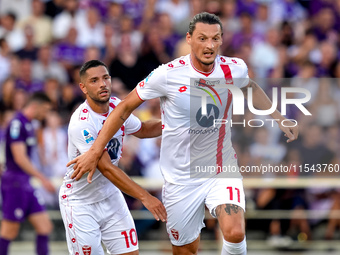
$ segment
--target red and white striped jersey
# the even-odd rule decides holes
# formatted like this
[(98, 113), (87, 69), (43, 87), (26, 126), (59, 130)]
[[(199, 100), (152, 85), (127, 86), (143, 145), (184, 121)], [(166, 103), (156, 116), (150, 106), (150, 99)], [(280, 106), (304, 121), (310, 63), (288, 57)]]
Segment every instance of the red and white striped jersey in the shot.
[[(160, 97), (163, 128), (160, 162), (161, 172), (167, 182), (180, 185), (198, 185), (204, 182), (206, 178), (213, 177), (216, 173), (207, 175), (205, 167), (210, 167), (237, 166), (237, 157), (231, 143), (230, 125), (214, 126), (214, 119), (224, 119), (230, 121), (232, 112), (232, 95), (224, 85), (232, 85), (241, 88), (249, 84), (248, 69), (243, 60), (236, 58), (230, 58), (218, 55), (215, 60), (214, 67), (211, 72), (205, 73), (196, 69), (191, 62), (189, 54), (157, 68), (146, 78), (135, 87), (138, 95), (142, 101)], [(205, 98), (206, 112), (202, 113), (202, 98)], [(242, 177), (239, 173), (228, 177)]]
[[(97, 137), (107, 117), (120, 101), (118, 98), (112, 97), (109, 102), (110, 108), (108, 113), (103, 115), (95, 112), (89, 106), (86, 101), (78, 107), (72, 115), (68, 129), (68, 156), (69, 160), (72, 160), (81, 154), (89, 150)], [(119, 191), (117, 187), (112, 184), (109, 180), (100, 173), (97, 168), (94, 174), (90, 185), (87, 181), (87, 173), (78, 181), (73, 180), (70, 178), (73, 172), (73, 166), (70, 166), (65, 175), (63, 184), (61, 187), (59, 195), (59, 201), (68, 205), (89, 204), (95, 203), (114, 195), (114, 193)], [(111, 159), (112, 164), (117, 165), (122, 153), (123, 139), (126, 134), (133, 134), (140, 130), (141, 126), (141, 122), (135, 115), (130, 115), (118, 132), (111, 138), (106, 147)]]

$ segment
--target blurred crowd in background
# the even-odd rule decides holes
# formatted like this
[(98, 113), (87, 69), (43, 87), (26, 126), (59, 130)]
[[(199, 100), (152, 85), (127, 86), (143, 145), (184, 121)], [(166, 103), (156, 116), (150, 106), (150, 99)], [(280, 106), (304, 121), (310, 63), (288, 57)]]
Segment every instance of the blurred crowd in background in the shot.
[[(305, 105), (313, 116), (306, 116), (295, 106), (288, 108), (287, 117), (297, 120), (301, 128), (299, 140), (288, 145), (277, 126), (273, 128), (270, 122), (259, 129), (236, 124), (232, 129), (232, 139), (241, 166), (267, 164), (278, 165), (323, 164), (340, 164), (340, 79), (340, 37), (340, 0), (157, 0), (2, 0), (0, 7), (0, 140), (3, 145), (4, 129), (14, 112), (21, 109), (32, 92), (45, 91), (52, 101), (54, 106), (43, 125), (37, 126), (39, 141), (35, 162), (47, 176), (62, 178), (66, 170), (67, 156), (67, 127), (70, 116), (79, 103), (83, 103), (84, 97), (79, 87), (79, 68), (86, 60), (99, 59), (107, 64), (112, 80), (113, 95), (122, 99), (144, 78), (159, 65), (191, 52), (185, 38), (189, 22), (195, 14), (205, 11), (219, 15), (223, 25), (223, 43), (220, 54), (225, 56), (242, 58), (248, 65), (250, 77), (256, 80), (271, 98), (273, 87), (289, 86), (307, 88), (311, 93), (311, 99)], [(260, 209), (312, 209), (323, 210), (340, 209), (340, 196), (337, 190), (311, 188), (292, 190), (271, 189), (247, 190), (247, 207)], [(141, 140), (130, 137), (125, 142), (120, 167), (130, 175), (157, 178), (162, 178), (158, 167), (161, 138)], [(319, 221), (298, 220), (286, 222), (276, 220), (267, 222), (268, 235), (283, 235), (295, 228), (304, 233), (308, 238), (312, 238), (312, 229)], [(135, 113), (141, 120), (160, 117), (159, 99), (145, 102)], [(340, 220), (328, 220), (324, 238), (332, 239)], [(300, 175), (338, 177), (340, 173), (318, 173), (289, 173), (292, 178)], [(46, 204), (51, 208), (58, 208), (57, 197), (45, 195)], [(248, 112), (245, 116), (234, 116), (235, 121), (261, 118)], [(129, 204), (132, 209), (137, 209), (142, 205), (129, 198)], [(0, 164), (3, 171), (5, 157), (1, 148)], [(297, 98), (302, 95), (291, 95)]]

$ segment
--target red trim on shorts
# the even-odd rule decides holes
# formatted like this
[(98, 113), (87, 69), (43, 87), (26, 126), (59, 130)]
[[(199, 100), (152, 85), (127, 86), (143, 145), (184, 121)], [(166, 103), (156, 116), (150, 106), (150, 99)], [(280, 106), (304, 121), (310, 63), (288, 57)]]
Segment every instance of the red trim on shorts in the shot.
[(137, 91), (137, 89), (135, 89), (136, 92), (139, 99), (144, 102), (145, 100), (142, 99), (139, 95)]
[[(216, 161), (217, 167), (220, 166), (220, 168), (219, 169), (222, 169), (223, 157), (222, 158), (223, 154), (222, 152), (223, 150), (223, 142), (225, 138), (226, 132), (226, 127), (222, 125), (219, 130), (219, 136), (217, 144), (217, 148)], [(228, 65), (220, 65), (220, 67), (221, 67), (225, 77), (225, 79), (232, 79), (231, 71)], [(223, 119), (227, 119), (228, 115), (228, 113), (232, 100), (232, 94), (230, 93), (228, 93), (228, 97), (226, 107), (224, 113)], [(221, 170), (217, 170), (217, 174), (221, 172)]]

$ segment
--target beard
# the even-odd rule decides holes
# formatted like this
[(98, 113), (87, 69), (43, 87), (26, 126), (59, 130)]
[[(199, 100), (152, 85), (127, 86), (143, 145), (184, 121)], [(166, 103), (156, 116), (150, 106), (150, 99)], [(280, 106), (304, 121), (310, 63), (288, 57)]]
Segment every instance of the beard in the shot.
[(208, 62), (204, 62), (201, 60), (199, 60), (202, 64), (208, 66), (214, 63), (215, 60), (214, 60)]
[(96, 97), (92, 95), (89, 95), (89, 96), (92, 100), (93, 101), (99, 104), (105, 104), (109, 101), (110, 97), (110, 93), (108, 93), (108, 97), (106, 98), (102, 98)]
[(197, 60), (198, 61), (202, 64), (208, 66), (214, 63), (216, 56), (210, 61), (211, 60), (204, 61), (201, 59), (195, 54), (196, 55), (194, 55)]

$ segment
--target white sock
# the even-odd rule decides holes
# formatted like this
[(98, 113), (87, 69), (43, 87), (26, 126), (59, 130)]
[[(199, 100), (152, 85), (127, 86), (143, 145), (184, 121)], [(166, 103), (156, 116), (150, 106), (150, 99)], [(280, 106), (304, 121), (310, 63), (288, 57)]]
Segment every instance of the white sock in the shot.
[(238, 243), (231, 243), (223, 239), (223, 245), (221, 255), (246, 255), (247, 253), (247, 249), (246, 238), (244, 238), (244, 239), (242, 242)]

